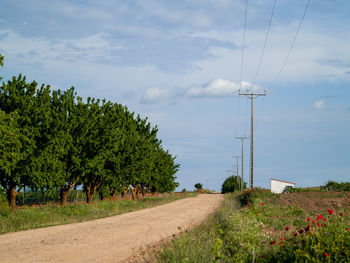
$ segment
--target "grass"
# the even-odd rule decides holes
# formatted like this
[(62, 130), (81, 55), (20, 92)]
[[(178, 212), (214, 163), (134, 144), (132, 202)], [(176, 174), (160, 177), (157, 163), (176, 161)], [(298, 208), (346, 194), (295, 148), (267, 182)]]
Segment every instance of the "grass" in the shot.
[(153, 262), (287, 262), (350, 262), (350, 213), (349, 208), (329, 209), (325, 207), (318, 207), (324, 212), (320, 213), (302, 208), (300, 204), (280, 204), (280, 195), (276, 195), (264, 190), (256, 189), (252, 191), (248, 191), (243, 195), (226, 195), (222, 207), (206, 220), (203, 224), (187, 233), (182, 233), (180, 237), (163, 246), (157, 253), (150, 256), (144, 261)]
[(61, 206), (55, 203), (50, 203), (46, 205), (41, 205), (25, 206), (12, 212), (5, 206), (0, 206), (0, 234), (30, 229), (84, 221), (111, 216), (141, 209), (152, 207), (188, 197), (192, 197), (196, 195), (195, 193), (187, 193), (185, 194), (171, 194), (158, 197), (147, 197), (141, 200), (121, 200), (113, 201), (107, 200), (94, 202), (90, 205), (85, 203), (77, 202)]

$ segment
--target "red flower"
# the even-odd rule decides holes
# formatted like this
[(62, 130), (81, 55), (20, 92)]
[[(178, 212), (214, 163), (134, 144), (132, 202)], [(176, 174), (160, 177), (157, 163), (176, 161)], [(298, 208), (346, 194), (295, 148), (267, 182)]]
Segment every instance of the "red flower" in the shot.
[(325, 254), (324, 252), (324, 257), (328, 257), (329, 254), (326, 252)]
[(294, 236), (297, 237), (298, 235), (297, 231), (296, 233), (295, 231)]
[(328, 210), (328, 211), (330, 215), (333, 215), (334, 213), (335, 212), (331, 209)]
[[(285, 230), (288, 231), (289, 229), (288, 225), (287, 227), (286, 225)], [(350, 231), (350, 230), (349, 229), (349, 231)]]
[(311, 224), (309, 224), (308, 227), (311, 228)]
[(261, 211), (258, 211), (259, 214)]
[(259, 214), (256, 215), (259, 216)]
[(348, 232), (350, 232), (350, 228), (348, 228)]
[(311, 218), (307, 218), (307, 222), (310, 222), (311, 220)]
[(298, 231), (300, 234), (301, 234), (305, 231), (302, 229)]
[(319, 224), (318, 222), (317, 226), (321, 226), (320, 222)]
[(315, 224), (316, 224), (316, 220), (313, 220), (312, 223)]
[(261, 203), (262, 206), (264, 206), (264, 203)]
[(280, 245), (284, 246), (283, 245), (283, 242), (281, 240)]
[(324, 221), (327, 222), (327, 219), (325, 217)]
[(280, 239), (282, 242), (284, 240), (282, 236)]
[(318, 216), (319, 219), (322, 219), (323, 216), (320, 214)]
[(270, 242), (270, 245), (272, 245), (276, 244), (276, 241), (274, 240)]
[(344, 216), (344, 213), (340, 213), (340, 216)]

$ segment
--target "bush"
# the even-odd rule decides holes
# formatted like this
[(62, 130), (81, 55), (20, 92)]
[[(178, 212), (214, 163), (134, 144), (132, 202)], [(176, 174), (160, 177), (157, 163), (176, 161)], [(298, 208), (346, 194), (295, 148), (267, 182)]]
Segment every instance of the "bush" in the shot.
[(222, 185), (222, 188), (221, 192), (224, 193), (232, 193), (236, 191), (239, 191), (240, 189), (241, 178), (236, 176), (231, 176), (227, 178), (226, 179)]
[(197, 183), (193, 186), (198, 190), (199, 190), (203, 188), (203, 185), (201, 183)]
[(334, 181), (328, 181), (326, 185), (322, 186), (321, 189), (325, 191), (350, 191), (350, 182), (339, 183)]

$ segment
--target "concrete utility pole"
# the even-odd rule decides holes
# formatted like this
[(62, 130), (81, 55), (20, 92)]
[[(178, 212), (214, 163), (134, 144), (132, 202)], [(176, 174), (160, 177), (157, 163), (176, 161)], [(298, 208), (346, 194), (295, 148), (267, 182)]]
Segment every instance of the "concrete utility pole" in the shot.
[(236, 139), (240, 139), (241, 141), (241, 146), (242, 144), (241, 151), (242, 151), (241, 156), (241, 189), (243, 192), (244, 188), (244, 141), (245, 139), (249, 139), (249, 137), (240, 136), (236, 136)]
[(253, 138), (254, 116), (254, 99), (260, 96), (266, 96), (266, 91), (265, 89), (264, 93), (257, 93), (249, 92), (248, 89), (246, 93), (241, 93), (239, 90), (239, 95), (242, 95), (248, 97), (251, 101), (251, 123), (250, 146), (250, 189), (254, 188), (253, 187), (254, 167), (254, 157), (253, 148), (254, 150), (253, 143)]
[(240, 188), (241, 188), (239, 184), (238, 178), (239, 176), (239, 168), (237, 167), (239, 167), (238, 163), (238, 159), (242, 157), (240, 156), (234, 156), (232, 157), (236, 159), (236, 170), (237, 180), (239, 187)]

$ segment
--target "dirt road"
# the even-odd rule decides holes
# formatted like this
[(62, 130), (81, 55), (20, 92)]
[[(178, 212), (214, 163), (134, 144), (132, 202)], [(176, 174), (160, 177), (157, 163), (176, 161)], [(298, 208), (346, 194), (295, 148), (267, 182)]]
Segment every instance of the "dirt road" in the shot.
[(68, 263), (79, 262), (83, 263), (90, 262), (124, 262), (141, 248), (153, 244), (179, 232), (179, 226), (183, 230), (199, 224), (203, 220), (218, 207), (223, 199), (223, 195), (218, 194), (212, 195), (200, 195), (194, 198), (189, 198), (180, 200), (160, 206), (129, 213), (111, 217), (79, 223), (72, 224), (25, 231), (0, 235), (0, 262), (4, 263), (15, 262), (25, 263), (26, 262), (70, 262)]

